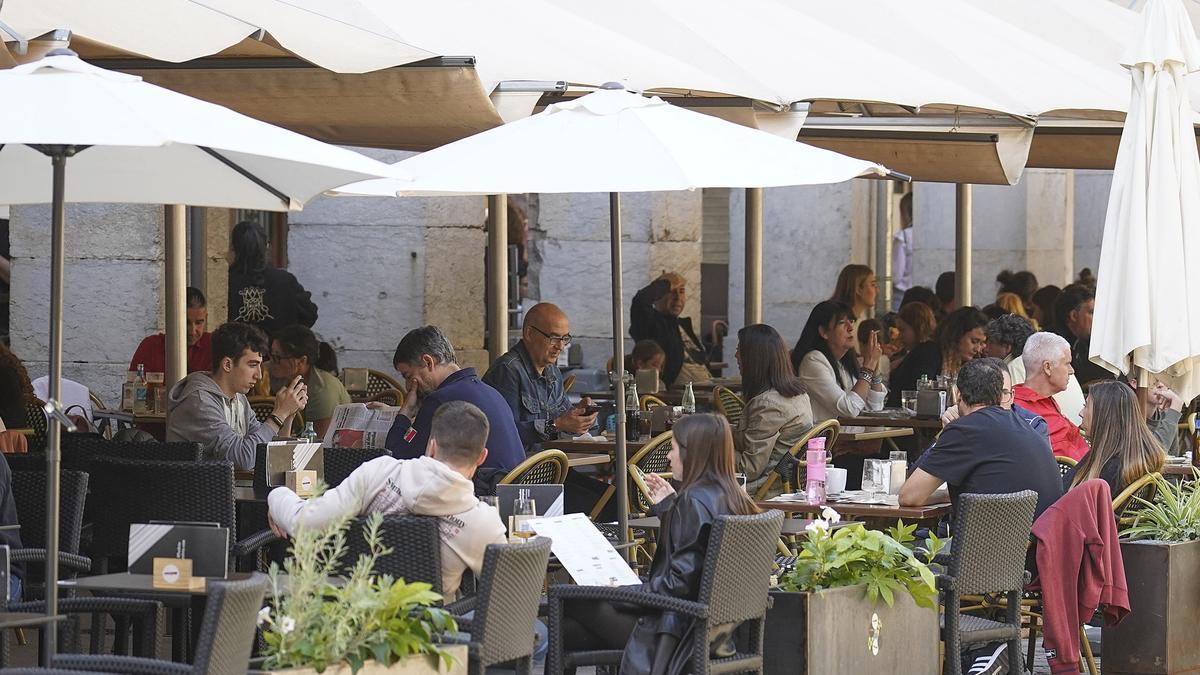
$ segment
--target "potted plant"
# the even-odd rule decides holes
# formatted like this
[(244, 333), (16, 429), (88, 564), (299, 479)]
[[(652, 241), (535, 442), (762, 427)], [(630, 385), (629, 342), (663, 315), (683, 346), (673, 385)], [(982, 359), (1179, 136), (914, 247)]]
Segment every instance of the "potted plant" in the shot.
[(1143, 674), (1200, 672), (1200, 641), (1196, 640), (1196, 627), (1200, 622), (1200, 523), (1200, 472), (1195, 472), (1194, 480), (1174, 482), (1158, 477), (1156, 495), (1152, 502), (1135, 497), (1140, 506), (1135, 523), (1121, 532), (1121, 547), (1131, 612), (1119, 625), (1102, 629), (1102, 660), (1105, 673), (1132, 673)]
[[(939, 627), (935, 576), (926, 564), (917, 559), (908, 545), (917, 526), (900, 523), (886, 532), (866, 529), (860, 522), (833, 529), (841, 517), (828, 507), (809, 527), (794, 568), (784, 573), (772, 595), (772, 607), (768, 610), (765, 637), (764, 672), (769, 673), (933, 673), (939, 669)], [(942, 547), (935, 535), (928, 541), (932, 556)]]
[[(291, 556), (281, 569), (273, 563), (270, 571), (272, 600), (258, 615), (266, 647), (260, 669), (295, 673), (330, 673), (337, 675), (365, 672), (457, 675), (467, 673), (467, 646), (441, 644), (438, 640), (458, 627), (446, 611), (433, 605), (442, 598), (426, 583), (409, 583), (371, 572), (377, 557), (390, 553), (380, 541), (381, 516), (373, 513), (363, 531), (370, 553), (360, 557), (343, 583), (331, 583), (338, 573), (338, 563), (345, 551), (349, 516), (322, 531), (300, 528), (292, 538)], [(287, 575), (285, 592), (281, 571)]]

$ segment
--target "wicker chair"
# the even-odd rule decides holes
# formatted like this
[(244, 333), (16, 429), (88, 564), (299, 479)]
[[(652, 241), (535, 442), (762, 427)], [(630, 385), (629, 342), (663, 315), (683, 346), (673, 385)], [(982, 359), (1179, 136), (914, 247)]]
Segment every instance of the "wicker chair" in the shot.
[(370, 397), (370, 402), (379, 402), (389, 406), (399, 407), (403, 405), (405, 399), (405, 395), (402, 391), (395, 389), (387, 389)]
[[(769, 579), (783, 519), (782, 512), (769, 511), (753, 516), (719, 516), (711, 531), (697, 600), (693, 601), (621, 587), (554, 585), (549, 590), (549, 647), (545, 672), (549, 675), (558, 675), (581, 665), (619, 664), (624, 650), (619, 648), (595, 651), (565, 652), (562, 632), (565, 602), (578, 600), (595, 600), (630, 603), (649, 610), (672, 611), (704, 623), (704, 628), (692, 631), (691, 643), (680, 643), (678, 648), (691, 654), (691, 672), (700, 675), (711, 673), (762, 672), (763, 628), (768, 602)], [(715, 661), (710, 658), (709, 633), (720, 624), (741, 624), (748, 635), (748, 651)]]
[(722, 386), (718, 386), (713, 389), (713, 399), (717, 412), (727, 418), (732, 427), (736, 427), (746, 404), (742, 397), (728, 388)]
[(363, 464), (379, 457), (390, 456), (390, 451), (380, 448), (327, 448), (324, 453), (324, 480), (328, 487), (337, 487), (356, 469)]
[(534, 647), (534, 622), (537, 616), (550, 552), (550, 539), (540, 537), (521, 544), (489, 544), (485, 553), (478, 593), (468, 605), (475, 612), (471, 618), (456, 617), (461, 632), (469, 633), (469, 675), (483, 675), (491, 665), (514, 663), (516, 675), (532, 675), (532, 655)]
[(569, 467), (567, 455), (560, 450), (548, 449), (537, 453), (529, 457), (500, 480), (498, 484), (560, 484), (564, 482)]
[(62, 654), (55, 657), (51, 665), (58, 668), (129, 673), (173, 673), (203, 675), (240, 675), (245, 674), (255, 638), (256, 620), (268, 583), (267, 576), (255, 574), (246, 579), (234, 581), (210, 580), (206, 607), (192, 664), (178, 663), (133, 657)]
[(367, 374), (367, 390), (366, 392), (367, 400), (389, 389), (405, 392), (405, 385), (386, 373), (372, 369), (368, 369)]
[[(428, 582), (436, 593), (442, 593), (441, 550), (438, 522), (437, 517), (385, 515), (380, 528), (381, 543), (392, 552), (377, 559), (374, 571), (378, 574), (385, 574), (410, 582)], [(346, 536), (346, 551), (339, 562), (346, 573), (358, 561), (359, 557), (369, 552), (364, 538), (366, 519), (360, 518), (352, 521)]]
[(627, 469), (631, 485), (628, 492), (630, 503), (630, 513), (644, 514), (648, 512), (651, 504), (648, 495), (648, 489), (638, 472), (638, 468), (644, 474), (654, 473), (669, 479), (672, 474), (669, 460), (667, 456), (671, 449), (673, 432), (668, 431), (652, 439), (629, 458)]
[[(1017, 493), (992, 495), (960, 494), (955, 511), (955, 534), (945, 573), (937, 577), (944, 609), (942, 635), (945, 644), (942, 675), (961, 675), (961, 655), (964, 645), (1008, 641), (1009, 673), (1022, 670), (1020, 599), (1027, 578), (1024, 566), (1038, 494), (1028, 490)], [(997, 594), (1005, 597), (1003, 622), (961, 613), (960, 597), (966, 594)]]
[[(826, 437), (826, 451), (832, 451), (840, 433), (840, 424), (837, 419), (830, 419), (820, 422), (812, 427), (788, 449), (788, 454), (793, 458), (797, 458), (806, 448), (809, 441), (818, 436)], [(782, 477), (776, 470), (770, 470), (766, 475), (766, 481), (755, 491), (755, 499), (762, 500), (767, 498), (776, 481)], [(806, 469), (806, 460), (797, 460), (795, 485), (803, 485), (800, 472)], [(793, 474), (789, 471), (784, 475), (789, 477)]]
[(1066, 479), (1065, 478), (1072, 468), (1074, 468), (1077, 464), (1077, 460), (1064, 456), (1054, 456), (1060, 473), (1060, 478)]
[(139, 460), (196, 462), (202, 459), (202, 447), (199, 443), (189, 442), (145, 442), (108, 440), (97, 434), (74, 433), (62, 435), (61, 460), (63, 468), (89, 472), (91, 462), (98, 458), (109, 458)]
[(663, 406), (667, 405), (662, 399), (652, 394), (645, 394), (640, 397), (640, 409), (643, 411), (647, 411), (655, 407)]
[[(275, 405), (275, 398), (271, 396), (250, 396), (249, 402), (257, 420), (262, 424), (267, 420), (274, 409)], [(304, 428), (304, 420), (302, 412), (297, 412), (292, 419), (292, 426), (290, 431), (290, 435), (295, 436), (302, 432)]]
[(564, 380), (563, 385), (564, 393), (570, 393), (573, 389), (575, 385), (577, 380), (577, 376), (573, 373), (566, 376)]
[(1136, 524), (1145, 505), (1134, 497), (1152, 503), (1157, 492), (1158, 485), (1162, 479), (1162, 474), (1155, 472), (1146, 475), (1135, 481), (1127, 487), (1113, 499), (1113, 512), (1120, 527), (1128, 527)]
[(25, 403), (26, 415), (26, 426), (34, 432), (28, 439), (28, 450), (32, 453), (45, 453), (48, 429), (46, 416), (43, 410), (44, 401), (35, 397), (26, 397)]

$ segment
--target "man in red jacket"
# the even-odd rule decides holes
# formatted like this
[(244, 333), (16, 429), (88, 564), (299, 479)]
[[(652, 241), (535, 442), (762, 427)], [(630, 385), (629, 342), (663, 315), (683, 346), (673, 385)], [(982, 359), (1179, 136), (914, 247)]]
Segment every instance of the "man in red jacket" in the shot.
[[(207, 318), (206, 298), (200, 290), (189, 286), (186, 291), (187, 372), (211, 372), (211, 333), (206, 330)], [(159, 333), (144, 338), (138, 347), (130, 363), (129, 371), (136, 372), (139, 365), (144, 366), (146, 372), (165, 372), (165, 334)]]
[(1048, 425), (1051, 446), (1055, 455), (1069, 457), (1078, 461), (1088, 452), (1089, 447), (1075, 424), (1064, 417), (1053, 396), (1065, 390), (1073, 371), (1070, 347), (1063, 337), (1048, 332), (1037, 332), (1028, 338), (1021, 356), (1026, 372), (1026, 381), (1014, 387), (1013, 392), (1016, 403), (1027, 410), (1042, 417)]

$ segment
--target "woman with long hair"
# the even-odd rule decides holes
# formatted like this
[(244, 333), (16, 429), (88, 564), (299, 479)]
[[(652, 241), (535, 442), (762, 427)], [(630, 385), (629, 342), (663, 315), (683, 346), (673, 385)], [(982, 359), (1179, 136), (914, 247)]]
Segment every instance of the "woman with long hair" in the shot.
[(839, 274), (831, 300), (844, 304), (852, 309), (855, 324), (862, 318), (869, 309), (875, 305), (877, 294), (877, 280), (871, 268), (865, 265), (857, 264), (849, 264), (844, 267)]
[(311, 293), (305, 290), (296, 277), (287, 271), (269, 266), (267, 259), (267, 236), (262, 226), (252, 221), (241, 221), (232, 229), (229, 254), (228, 303), (229, 320), (252, 324), (262, 328), (270, 337), (275, 331), (294, 324), (311, 327), (318, 317), (317, 306), (311, 301)]
[(771, 470), (776, 464), (813, 424), (813, 411), (804, 386), (795, 374), (783, 339), (775, 329), (765, 324), (755, 324), (739, 329), (735, 357), (742, 375), (743, 392), (747, 403), (733, 433), (736, 468), (747, 475), (747, 491), (755, 492), (766, 480)]
[(8, 429), (19, 429), (28, 427), (25, 402), (35, 396), (32, 385), (26, 369), (21, 361), (4, 343), (0, 341), (0, 420)]
[(888, 399), (889, 405), (899, 405), (901, 392), (905, 390), (915, 390), (922, 375), (932, 379), (944, 374), (954, 378), (962, 364), (980, 355), (986, 343), (985, 328), (989, 320), (987, 316), (973, 306), (958, 308), (950, 313), (939, 323), (933, 340), (921, 344), (908, 355), (900, 366), (893, 369), (889, 384), (890, 388)]
[(337, 406), (351, 403), (351, 398), (343, 384), (334, 374), (319, 367), (321, 356), (321, 343), (309, 328), (297, 324), (278, 330), (270, 343), (270, 357), (268, 363), (271, 378), (275, 384), (275, 389), (288, 384), (298, 376), (302, 377), (308, 388), (308, 401), (303, 410), (304, 421), (313, 423), (316, 434), (323, 438)]
[(890, 371), (896, 369), (912, 351), (921, 344), (931, 340), (936, 329), (936, 320), (934, 312), (931, 306), (923, 302), (911, 302), (902, 306), (895, 316), (895, 325), (897, 332), (895, 339), (897, 352), (890, 357), (889, 378)]
[(1030, 316), (1026, 309), (1027, 306), (1017, 294), (1009, 292), (1002, 292), (997, 295), (995, 306), (1001, 310), (1000, 316), (1009, 315), (1013, 315), (1018, 316), (1026, 320), (1033, 326), (1035, 330), (1039, 330), (1039, 326), (1035, 319)]
[(1115, 496), (1126, 487), (1143, 476), (1158, 471), (1165, 461), (1164, 449), (1148, 426), (1134, 390), (1121, 381), (1098, 382), (1091, 387), (1083, 409), (1081, 429), (1085, 432), (1091, 449), (1064, 477), (1065, 486), (1069, 488), (1091, 479), (1100, 478), (1109, 483), (1111, 494)]
[(856, 341), (852, 326), (853, 314), (849, 307), (839, 302), (823, 301), (814, 307), (792, 352), (792, 362), (809, 394), (815, 420), (821, 421), (842, 416), (856, 416), (864, 410), (877, 410), (882, 408), (886, 394), (878, 369), (882, 351), (876, 334), (867, 340), (861, 364), (854, 350)]
[[(684, 417), (674, 425), (669, 461), (677, 487), (655, 474), (645, 476), (652, 507), (649, 513), (660, 518), (660, 535), (647, 581), (641, 585), (641, 590), (693, 601), (697, 599), (712, 527), (719, 515), (750, 515), (760, 511), (737, 482), (734, 473), (734, 448), (730, 426), (722, 415), (697, 414)], [(692, 620), (674, 613), (600, 601), (567, 602), (562, 637), (568, 649), (624, 649), (620, 673), (665, 672), (676, 647), (691, 626)], [(713, 639), (725, 646), (728, 634)]]

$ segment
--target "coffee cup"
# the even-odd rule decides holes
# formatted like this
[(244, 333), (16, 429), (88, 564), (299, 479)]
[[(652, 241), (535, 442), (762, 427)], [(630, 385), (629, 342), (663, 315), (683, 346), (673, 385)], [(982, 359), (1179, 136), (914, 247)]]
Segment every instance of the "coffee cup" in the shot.
[(836, 494), (845, 490), (847, 479), (847, 470), (843, 468), (833, 467), (827, 467), (825, 480), (826, 484), (826, 494)]

